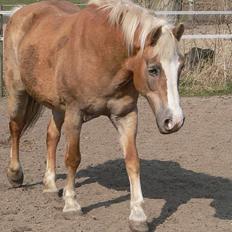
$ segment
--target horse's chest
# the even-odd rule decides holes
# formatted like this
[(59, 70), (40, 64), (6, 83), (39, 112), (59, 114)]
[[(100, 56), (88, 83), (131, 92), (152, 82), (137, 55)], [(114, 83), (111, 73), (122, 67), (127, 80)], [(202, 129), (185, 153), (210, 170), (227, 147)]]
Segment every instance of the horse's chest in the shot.
[(103, 115), (108, 115), (106, 116), (114, 115), (118, 116), (125, 115), (130, 112), (135, 108), (137, 99), (130, 97), (132, 96), (125, 96), (120, 98), (100, 99), (96, 99), (93, 101), (89, 101), (89, 103), (85, 108), (83, 111), (84, 115), (84, 121), (88, 121), (96, 117)]
[(111, 115), (122, 116), (120, 115), (125, 115), (130, 112), (135, 108), (137, 100), (138, 99), (131, 96), (125, 96), (119, 99), (113, 98), (108, 101), (107, 106)]

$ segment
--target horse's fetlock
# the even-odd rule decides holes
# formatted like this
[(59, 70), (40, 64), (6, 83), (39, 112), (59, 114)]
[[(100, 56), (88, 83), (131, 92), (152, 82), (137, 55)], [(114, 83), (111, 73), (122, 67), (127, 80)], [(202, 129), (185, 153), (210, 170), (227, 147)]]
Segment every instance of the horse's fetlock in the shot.
[(23, 182), (24, 176), (21, 166), (20, 167), (20, 168), (15, 169), (15, 166), (14, 168), (10, 167), (7, 170), (7, 176), (10, 183), (13, 187), (17, 187), (21, 186)]
[(131, 208), (131, 213), (129, 219), (132, 221), (139, 221), (143, 222), (147, 220), (147, 218), (142, 207), (140, 206), (133, 206), (135, 207)]

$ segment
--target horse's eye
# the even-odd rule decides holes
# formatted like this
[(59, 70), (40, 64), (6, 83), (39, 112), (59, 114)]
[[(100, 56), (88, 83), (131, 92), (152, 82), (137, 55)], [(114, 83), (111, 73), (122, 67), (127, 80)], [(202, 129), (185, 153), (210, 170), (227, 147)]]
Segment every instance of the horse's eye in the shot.
[(150, 66), (152, 67), (148, 67), (148, 71), (150, 76), (156, 77), (160, 75), (161, 69), (160, 71), (160, 67), (156, 66)]

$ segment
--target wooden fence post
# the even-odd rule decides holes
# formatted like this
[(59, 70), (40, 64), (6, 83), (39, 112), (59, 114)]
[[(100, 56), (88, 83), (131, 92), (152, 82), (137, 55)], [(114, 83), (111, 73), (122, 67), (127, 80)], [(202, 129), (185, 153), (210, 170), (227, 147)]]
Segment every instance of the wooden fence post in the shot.
[[(195, 0), (188, 0), (189, 6), (189, 11), (194, 11), (195, 9)], [(193, 25), (194, 21), (194, 15), (190, 15), (192, 16), (189, 16), (189, 19), (192, 23)]]
[[(3, 97), (4, 96), (3, 83), (3, 41), (0, 42), (1, 49), (0, 50), (1, 50), (0, 55), (0, 97)], [(0, 36), (3, 37), (3, 27), (4, 21), (2, 13), (0, 16)], [(3, 10), (3, 6), (1, 4), (0, 6), (0, 10)]]

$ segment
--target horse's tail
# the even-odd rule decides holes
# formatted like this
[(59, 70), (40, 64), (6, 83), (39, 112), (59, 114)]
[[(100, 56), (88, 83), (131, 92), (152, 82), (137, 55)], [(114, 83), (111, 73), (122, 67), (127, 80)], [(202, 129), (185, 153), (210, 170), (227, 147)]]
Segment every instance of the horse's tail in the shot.
[[(43, 112), (44, 107), (41, 104), (34, 100), (31, 96), (27, 95), (27, 101), (26, 110), (23, 118), (24, 122), (24, 125), (21, 134), (21, 136), (29, 129), (34, 126), (34, 125), (37, 121)], [(5, 145), (9, 144), (11, 140), (11, 136), (8, 137), (8, 138), (4, 140), (0, 140), (0, 145)]]
[(28, 95), (28, 101), (25, 114), (24, 117), (24, 124), (25, 122), (22, 132), (22, 134), (28, 129), (34, 126), (34, 125), (37, 121), (41, 115), (43, 111), (43, 106), (32, 98), (32, 97)]

